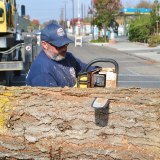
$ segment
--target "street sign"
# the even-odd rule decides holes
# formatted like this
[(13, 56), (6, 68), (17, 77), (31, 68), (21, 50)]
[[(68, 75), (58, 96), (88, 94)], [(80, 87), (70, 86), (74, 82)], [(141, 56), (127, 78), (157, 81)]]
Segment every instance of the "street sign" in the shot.
[(82, 48), (82, 36), (75, 36), (75, 48), (77, 46), (81, 46)]

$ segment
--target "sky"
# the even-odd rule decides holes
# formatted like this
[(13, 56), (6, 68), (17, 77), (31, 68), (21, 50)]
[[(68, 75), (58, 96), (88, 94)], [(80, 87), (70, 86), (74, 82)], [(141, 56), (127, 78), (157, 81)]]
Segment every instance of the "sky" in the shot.
[[(65, 11), (65, 6), (66, 6), (66, 19), (71, 19), (72, 17), (72, 0), (17, 0), (17, 4), (19, 15), (20, 13), (21, 5), (25, 5), (26, 7), (26, 15), (30, 15), (31, 20), (36, 19), (37, 19), (41, 22), (39, 23), (43, 23), (50, 20), (60, 20), (61, 10)], [(79, 1), (79, 4), (83, 4), (84, 8), (84, 15), (87, 15), (88, 9), (88, 8), (91, 4), (91, 0), (74, 0), (74, 17), (78, 17), (78, 1)], [(135, 5), (141, 1), (139, 0), (121, 0), (124, 5), (124, 6), (131, 7)], [(155, 0), (153, 0), (146, 0), (151, 2)], [(65, 15), (65, 12), (64, 13), (63, 15)]]

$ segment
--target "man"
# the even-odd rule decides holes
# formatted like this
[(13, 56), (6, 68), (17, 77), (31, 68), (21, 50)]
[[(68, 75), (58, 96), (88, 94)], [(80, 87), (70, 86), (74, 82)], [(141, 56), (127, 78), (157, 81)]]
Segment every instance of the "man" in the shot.
[(75, 85), (76, 81), (76, 77), (79, 72), (84, 70), (84, 69), (86, 65), (78, 59), (73, 56), (70, 52), (67, 52), (67, 46), (73, 41), (68, 38), (66, 33), (62, 27), (60, 25), (51, 23), (53, 24), (51, 24), (47, 25), (41, 32), (41, 42), (42, 50), (35, 60), (32, 64), (29, 72), (26, 79), (26, 84), (32, 86), (54, 87), (66, 87), (64, 86), (72, 87)]

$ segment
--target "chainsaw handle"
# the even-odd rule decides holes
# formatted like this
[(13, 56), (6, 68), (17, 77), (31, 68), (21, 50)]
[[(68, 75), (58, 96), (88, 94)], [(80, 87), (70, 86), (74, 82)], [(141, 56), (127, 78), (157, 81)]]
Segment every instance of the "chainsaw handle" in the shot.
[(87, 72), (90, 66), (94, 64), (94, 63), (103, 62), (108, 62), (114, 64), (115, 68), (115, 72), (116, 72), (118, 76), (119, 68), (118, 63), (114, 60), (113, 59), (99, 58), (100, 59), (95, 59), (89, 62), (85, 68), (84, 71)]

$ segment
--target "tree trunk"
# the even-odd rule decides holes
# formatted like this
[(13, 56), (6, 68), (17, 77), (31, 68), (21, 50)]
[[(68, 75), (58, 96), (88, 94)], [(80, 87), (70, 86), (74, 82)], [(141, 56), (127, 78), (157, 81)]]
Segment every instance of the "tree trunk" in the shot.
[[(89, 89), (67, 88), (57, 88), (5, 87), (0, 87), (0, 159), (9, 159), (13, 160), (17, 159), (40, 160), (113, 160), (160, 160), (160, 89), (121, 88), (111, 89)], [(110, 100), (106, 108), (100, 109), (95, 109), (91, 107), (95, 97), (106, 98)]]

